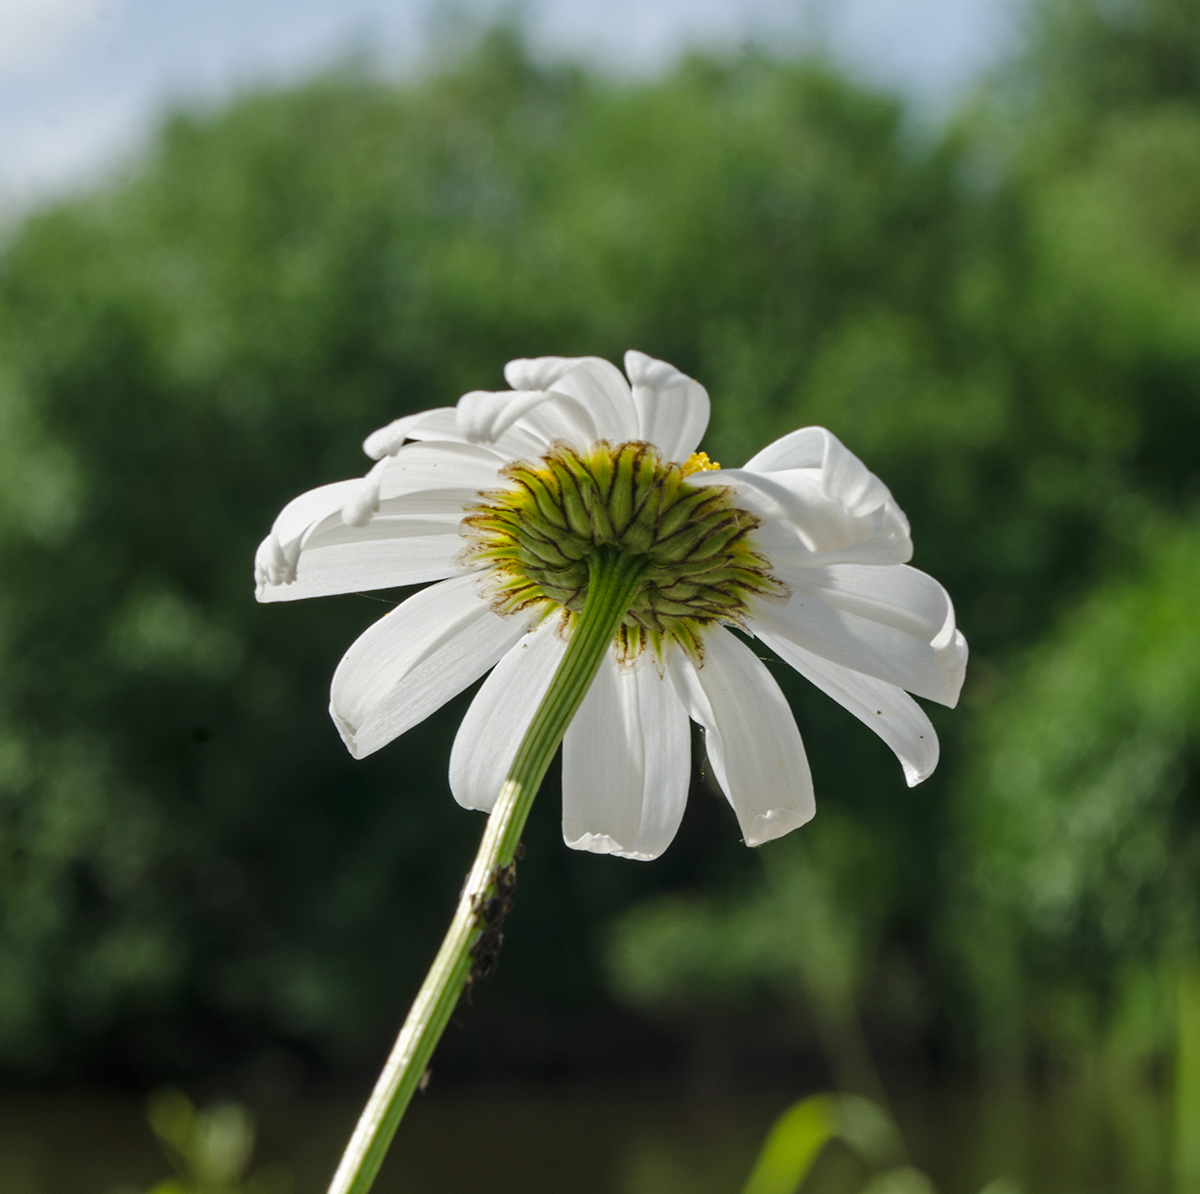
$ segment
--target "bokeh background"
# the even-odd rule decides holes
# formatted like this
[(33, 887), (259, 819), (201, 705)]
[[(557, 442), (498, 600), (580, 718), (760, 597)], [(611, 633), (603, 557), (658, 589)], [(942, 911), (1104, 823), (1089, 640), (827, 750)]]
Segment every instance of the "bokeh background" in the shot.
[[(293, 1169), (298, 1194), (319, 1189), (442, 931), (483, 823), (448, 796), (447, 753), (469, 694), (372, 759), (350, 761), (326, 716), (327, 682), (343, 649), (401, 593), (258, 608), (249, 582), (253, 551), (281, 504), (304, 488), (363, 472), (362, 436), (392, 418), (500, 385), (512, 356), (652, 353), (702, 380), (715, 400), (707, 452), (732, 465), (793, 426), (826, 424), (885, 480), (913, 521), (917, 564), (947, 584), (974, 652), (961, 707), (931, 710), (944, 746), (940, 770), (911, 792), (888, 750), (845, 712), (780, 667), (813, 763), (820, 814), (790, 838), (749, 852), (698, 758), (680, 839), (653, 865), (571, 853), (561, 844), (554, 779), (535, 808), (500, 974), (458, 1015), (381, 1190), (735, 1191), (764, 1124), (793, 1097), (837, 1084), (889, 1097), (915, 1155), (950, 1194), (1008, 1175), (1030, 1190), (1200, 1190), (1200, 100), (1200, 0), (1033, 0), (1025, 6), (983, 6), (898, 40), (883, 7), (810, 5), (651, 25), (570, 22), (563, 4), (513, 14), (448, 9), (335, 39), (302, 5), (277, 64), (217, 91), (191, 80), (145, 124), (162, 80), (113, 51), (94, 80), (123, 79), (125, 116), (87, 137), (52, 134), (54, 72), (12, 49), (0, 133), (10, 147), (0, 289), (0, 1184), (15, 1194), (104, 1194), (162, 1171), (139, 1106), (162, 1083), (258, 1109), (264, 1155)], [(216, 5), (207, 27), (255, 36), (254, 23)], [(76, 108), (98, 105), (76, 71)], [(822, 1181), (850, 1181), (835, 1157)]]

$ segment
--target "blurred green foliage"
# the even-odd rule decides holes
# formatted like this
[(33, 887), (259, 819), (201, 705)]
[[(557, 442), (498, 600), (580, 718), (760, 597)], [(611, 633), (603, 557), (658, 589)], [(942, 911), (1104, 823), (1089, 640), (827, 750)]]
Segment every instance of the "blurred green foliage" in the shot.
[(865, 1165), (876, 1171), (863, 1188), (875, 1191), (892, 1190), (923, 1194), (934, 1189), (925, 1175), (898, 1163), (904, 1161), (904, 1149), (895, 1125), (879, 1107), (858, 1095), (811, 1095), (786, 1109), (772, 1125), (745, 1186), (742, 1194), (797, 1194), (827, 1143), (838, 1138), (853, 1148)]
[[(1174, 987), (1160, 981), (1147, 988), (1155, 966), (1187, 958), (1198, 940), (1196, 880), (1200, 854), (1194, 784), (1200, 689), (1200, 527), (1150, 534), (1137, 574), (1101, 583), (1014, 671), (1010, 689), (981, 727), (964, 780), (978, 798), (961, 806), (965, 837), (975, 845), (963, 868), (951, 925), (976, 973), (978, 989), (998, 1001), (986, 1018), (993, 1030), (1017, 1032), (1031, 1019), (1053, 1040), (1069, 1044), (1073, 1035), (1094, 1036), (1115, 1016), (1124, 1018), (1124, 1043), (1153, 1055), (1166, 1021), (1144, 1009), (1170, 997)], [(1029, 1006), (1006, 1004), (1016, 996)]]
[(291, 1194), (292, 1184), (289, 1173), (277, 1166), (265, 1166), (249, 1172), (256, 1134), (252, 1115), (241, 1104), (223, 1103), (201, 1111), (179, 1090), (167, 1089), (156, 1092), (149, 1101), (147, 1118), (177, 1176), (156, 1184), (148, 1194)]
[[(501, 384), (502, 362), (517, 355), (650, 352), (702, 379), (715, 399), (707, 451), (731, 465), (795, 425), (825, 423), (885, 479), (914, 522), (918, 564), (948, 585), (974, 652), (965, 710), (935, 714), (945, 753), (939, 774), (911, 795), (889, 753), (845, 713), (781, 673), (810, 747), (821, 814), (800, 841), (745, 852), (722, 803), (697, 781), (681, 838), (654, 867), (570, 854), (558, 843), (553, 790), (538, 803), (496, 1001), (518, 996), (549, 1020), (604, 999), (604, 943), (617, 916), (617, 992), (648, 1009), (677, 1007), (673, 990), (724, 1005), (805, 994), (810, 1007), (853, 1004), (900, 1048), (1044, 1045), (1063, 1055), (1135, 1032), (1141, 1056), (1170, 1038), (1169, 969), (1196, 940), (1195, 802), (1200, 356), (1200, 12), (1198, 0), (1045, 0), (1026, 57), (943, 130), (921, 129), (901, 107), (820, 65), (757, 54), (690, 58), (656, 81), (618, 82), (575, 67), (534, 63), (512, 31), (493, 32), (461, 59), (402, 85), (347, 68), (292, 90), (250, 94), (216, 114), (174, 114), (131, 177), (33, 215), (11, 230), (0, 256), (0, 1062), (57, 1073), (107, 1059), (144, 1071), (186, 1072), (265, 1041), (288, 1040), (337, 1060), (386, 1036), (432, 952), (481, 823), (449, 800), (444, 771), (461, 700), (375, 758), (352, 764), (325, 718), (323, 692), (341, 650), (385, 607), (365, 596), (261, 609), (250, 598), (250, 558), (279, 506), (303, 488), (364, 471), (360, 438), (393, 417)], [(769, 925), (790, 945), (759, 948)]]
[(836, 815), (824, 817), (815, 855), (805, 836), (793, 835), (786, 844), (763, 853), (763, 880), (734, 895), (672, 894), (640, 904), (619, 920), (610, 947), (610, 973), (615, 988), (628, 1002), (652, 1010), (668, 1009), (676, 1017), (701, 1017), (715, 1004), (749, 1004), (768, 995), (783, 1003), (801, 1025), (810, 1017), (840, 1088), (879, 1097), (881, 1090), (855, 1011), (864, 1000), (871, 969), (891, 904), (890, 893), (878, 879), (885, 866), (885, 852), (859, 823)]

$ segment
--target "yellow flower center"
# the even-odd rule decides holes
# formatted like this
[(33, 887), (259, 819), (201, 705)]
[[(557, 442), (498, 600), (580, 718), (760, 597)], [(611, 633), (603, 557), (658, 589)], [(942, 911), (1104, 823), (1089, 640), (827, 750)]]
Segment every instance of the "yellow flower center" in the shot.
[(660, 655), (667, 639), (674, 639), (699, 659), (704, 626), (715, 622), (742, 623), (749, 596), (781, 593), (783, 587), (770, 575), (768, 561), (754, 550), (750, 537), (759, 520), (736, 506), (729, 487), (687, 485), (686, 476), (718, 468), (704, 453), (696, 453), (683, 465), (664, 462), (654, 445), (634, 441), (614, 446), (602, 441), (583, 454), (564, 444), (556, 445), (538, 464), (514, 463), (503, 470), (512, 487), (485, 492), (464, 519), (468, 561), (492, 570), (497, 611), (507, 613), (539, 605), (576, 614), (583, 609), (594, 554), (603, 547), (644, 559), (639, 589), (616, 637), (625, 658), (633, 658), (649, 645)]

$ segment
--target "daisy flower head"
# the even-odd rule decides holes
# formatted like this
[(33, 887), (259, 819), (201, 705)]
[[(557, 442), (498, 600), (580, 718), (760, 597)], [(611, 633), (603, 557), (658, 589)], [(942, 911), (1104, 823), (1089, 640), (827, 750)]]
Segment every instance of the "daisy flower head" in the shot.
[(670, 844), (682, 819), (691, 771), (689, 719), (702, 725), (712, 772), (736, 813), (746, 844), (759, 845), (807, 822), (814, 813), (812, 781), (801, 737), (783, 694), (756, 652), (732, 630), (752, 636), (874, 730), (897, 755), (910, 786), (929, 776), (938, 760), (934, 727), (909, 693), (953, 706), (963, 682), (968, 650), (944, 588), (907, 564), (913, 551), (908, 522), (887, 488), (826, 429), (811, 426), (783, 436), (738, 468), (722, 468), (697, 451), (711, 409), (705, 388), (667, 363), (631, 350), (623, 374), (605, 359), (548, 357), (508, 363), (508, 391), (467, 393), (456, 405), (400, 418), (368, 437), (363, 448), (376, 463), (364, 477), (312, 489), (285, 506), (256, 555), (257, 598), (266, 602), (418, 584), (427, 585), (366, 630), (347, 652), (333, 677), (330, 713), (352, 755), (365, 757), (403, 733), (488, 672), (457, 733), (450, 761), (450, 789), (463, 807), (490, 811), (560, 666), (589, 597), (600, 601), (597, 577), (618, 576), (614, 629), (563, 738), (563, 833), (569, 847), (639, 859), (655, 858)]

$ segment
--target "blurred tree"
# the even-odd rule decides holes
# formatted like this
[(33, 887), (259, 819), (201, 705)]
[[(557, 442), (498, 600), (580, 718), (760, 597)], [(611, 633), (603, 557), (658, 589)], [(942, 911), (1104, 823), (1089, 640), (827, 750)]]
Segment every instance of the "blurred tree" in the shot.
[[(1027, 1024), (1051, 1047), (1095, 1046), (1115, 1031), (1113, 1045), (1146, 1064), (1170, 1044), (1170, 971), (1183, 965), (1197, 947), (1197, 874), (1200, 867), (1195, 766), (1200, 735), (1200, 532), (1193, 526), (1152, 535), (1137, 573), (1100, 585), (1049, 639), (1034, 649), (982, 726), (973, 763), (964, 778), (974, 797), (962, 806), (967, 836), (977, 849), (961, 861), (963, 890), (949, 903), (956, 933), (989, 1003), (984, 1020), (1005, 1052)], [(1147, 979), (1165, 964), (1164, 980), (1147, 988)]]
[[(375, 597), (260, 610), (249, 597), (249, 560), (279, 506), (302, 488), (364, 471), (356, 442), (393, 416), (497, 385), (509, 357), (646, 350), (700, 377), (715, 397), (708, 452), (729, 464), (802, 423), (824, 422), (888, 482), (917, 527), (917, 563), (948, 584), (973, 647), (972, 715), (1004, 720), (1005, 659), (1038, 641), (1135, 547), (1145, 521), (1179, 516), (1195, 497), (1200, 329), (1195, 267), (1200, 115), (1177, 25), (1195, 19), (1192, 0), (1131, 0), (1122, 6), (1053, 0), (1015, 86), (937, 135), (915, 132), (899, 106), (816, 65), (755, 54), (690, 58), (660, 80), (619, 83), (573, 67), (535, 65), (511, 31), (494, 32), (463, 58), (405, 85), (342, 70), (290, 91), (250, 94), (215, 115), (175, 114), (130, 179), (34, 215), (11, 232), (0, 259), (0, 1049), (4, 1064), (57, 1069), (103, 1058), (174, 1072), (269, 1039), (299, 1042), (336, 1058), (382, 1039), (429, 958), (480, 826), (446, 794), (445, 763), (462, 700), (376, 758), (352, 764), (325, 718), (323, 693), (339, 653), (376, 615)], [(889, 1032), (915, 1040), (973, 1006), (960, 981), (961, 938), (935, 921), (953, 883), (992, 855), (991, 821), (967, 817), (975, 779), (952, 784), (969, 715), (938, 716), (946, 757), (939, 775), (910, 796), (890, 755), (851, 718), (787, 679), (811, 752), (824, 816), (871, 843), (887, 898), (847, 904), (860, 950), (852, 986)], [(558, 843), (552, 790), (534, 813), (519, 905), (494, 999), (514, 989), (547, 1020), (601, 1000), (604, 925), (638, 900), (672, 889), (755, 890), (755, 866), (718, 801), (698, 783), (680, 841), (654, 867), (570, 854)], [(817, 845), (805, 857), (821, 890), (854, 893), (858, 854)], [(1001, 901), (996, 921), (1016, 926), (1026, 911)], [(903, 988), (909, 1013), (887, 1019)]]
[[(3, 508), (3, 925), (0, 934), (0, 1050), (10, 1063), (49, 1067), (103, 1054), (166, 1070), (213, 1064), (221, 1041), (281, 1037), (335, 1049), (385, 1033), (428, 956), (479, 825), (444, 793), (447, 746), (463, 702), (378, 758), (352, 764), (325, 720), (322, 693), (339, 653), (376, 614), (364, 597), (263, 611), (249, 599), (249, 559), (279, 505), (303, 487), (363, 470), (356, 442), (398, 413), (453, 401), (465, 389), (498, 385), (505, 359), (542, 352), (618, 354), (634, 343), (702, 376), (719, 400), (714, 443), (735, 456), (792, 425), (810, 357), (861, 309), (914, 313), (934, 301), (942, 221), (957, 209), (950, 160), (907, 144), (896, 104), (858, 91), (819, 68), (749, 55), (726, 62), (692, 59), (662, 82), (617, 85), (572, 69), (534, 67), (514, 35), (501, 30), (460, 63), (410, 87), (339, 73), (292, 92), (251, 95), (214, 117), (173, 116), (145, 164), (127, 183), (31, 217), (9, 240), (0, 268), (4, 419), (13, 426)], [(530, 832), (533, 847), (504, 971), (545, 1006), (575, 1006), (599, 994), (595, 939), (606, 916), (639, 893), (745, 867), (739, 845), (707, 796), (668, 861), (653, 868), (566, 855), (549, 792)]]
[[(876, 944), (856, 998), (881, 1027), (905, 1001), (912, 960), (932, 978), (920, 994), (979, 1035), (990, 1058), (1019, 1071), (1029, 1046), (1065, 1062), (1096, 1051), (1143, 1074), (1172, 1055), (1175, 972), (1194, 947), (1200, 861), (1191, 842), (1196, 695), (1189, 686), (1200, 652), (1193, 640), (1195, 535), (1162, 528), (1195, 519), (1200, 433), (1200, 6), (1191, 0), (1051, 1), (1036, 8), (1031, 47), (981, 105), (965, 113), (940, 152), (953, 156), (959, 208), (937, 235), (959, 229), (958, 256), (943, 276), (945, 302), (931, 311), (890, 310), (840, 322), (814, 358), (794, 408), (837, 429), (893, 485), (918, 529), (918, 558), (953, 591), (974, 652), (965, 712), (952, 726), (950, 826), (928, 804), (891, 839), (898, 877), (882, 919), (853, 897), (845, 904), (859, 930), (842, 936)], [(712, 960), (706, 985), (692, 972), (689, 989), (722, 998), (731, 964), (744, 986), (770, 984), (792, 949), (815, 956), (800, 930), (772, 957), (731, 949), (720, 928), (771, 906), (770, 867), (754, 894), (727, 893), (690, 927), (687, 958)], [(623, 919), (617, 936), (617, 986), (633, 999), (659, 1006), (689, 969), (669, 948), (672, 904), (659, 904)], [(850, 892), (864, 869), (819, 848), (801, 863), (826, 890)], [(879, 838), (886, 821), (860, 792), (846, 802)], [(802, 980), (816, 1013), (821, 994)], [(943, 857), (935, 872), (930, 837)], [(821, 819), (806, 835), (821, 842)]]
[(894, 900), (882, 851), (859, 825), (835, 815), (813, 825), (814, 833), (789, 836), (786, 845), (764, 853), (764, 880), (722, 900), (698, 895), (670, 895), (638, 905), (617, 922), (609, 952), (613, 987), (622, 998), (651, 1013), (679, 1019), (703, 1018), (722, 1004), (750, 1002), (769, 993), (791, 1007), (795, 1027), (812, 1025), (826, 1053), (837, 1088), (881, 1097), (882, 1090), (856, 1014), (877, 961), (879, 928)]
[(960, 836), (951, 835), (947, 869), (966, 884), (947, 893), (946, 939), (967, 964), (976, 1001), (975, 1021), (994, 1061), (1010, 1068), (1024, 1056), (1023, 1043), (1064, 1062), (1098, 1049), (1126, 1069), (1160, 1065), (1170, 1055), (1176, 978), (1194, 947), (1200, 862), (1193, 840), (1197, 699), (1190, 686), (1200, 652), (1195, 636), (1196, 504), (1200, 486), (1200, 112), (1200, 6), (1190, 0), (1142, 0), (1114, 5), (1065, 1), (1041, 5), (1037, 35), (1018, 78), (1032, 87), (998, 112), (1022, 111), (1023, 140), (1012, 149), (1011, 171), (1027, 220), (1031, 259), (1027, 343), (1037, 345), (1046, 400), (1108, 459), (1092, 490), (1108, 534), (1097, 558), (1108, 575), (1083, 601), (1067, 604), (1056, 627), (1028, 653), (1017, 652), (971, 736), (973, 760), (958, 783)]

